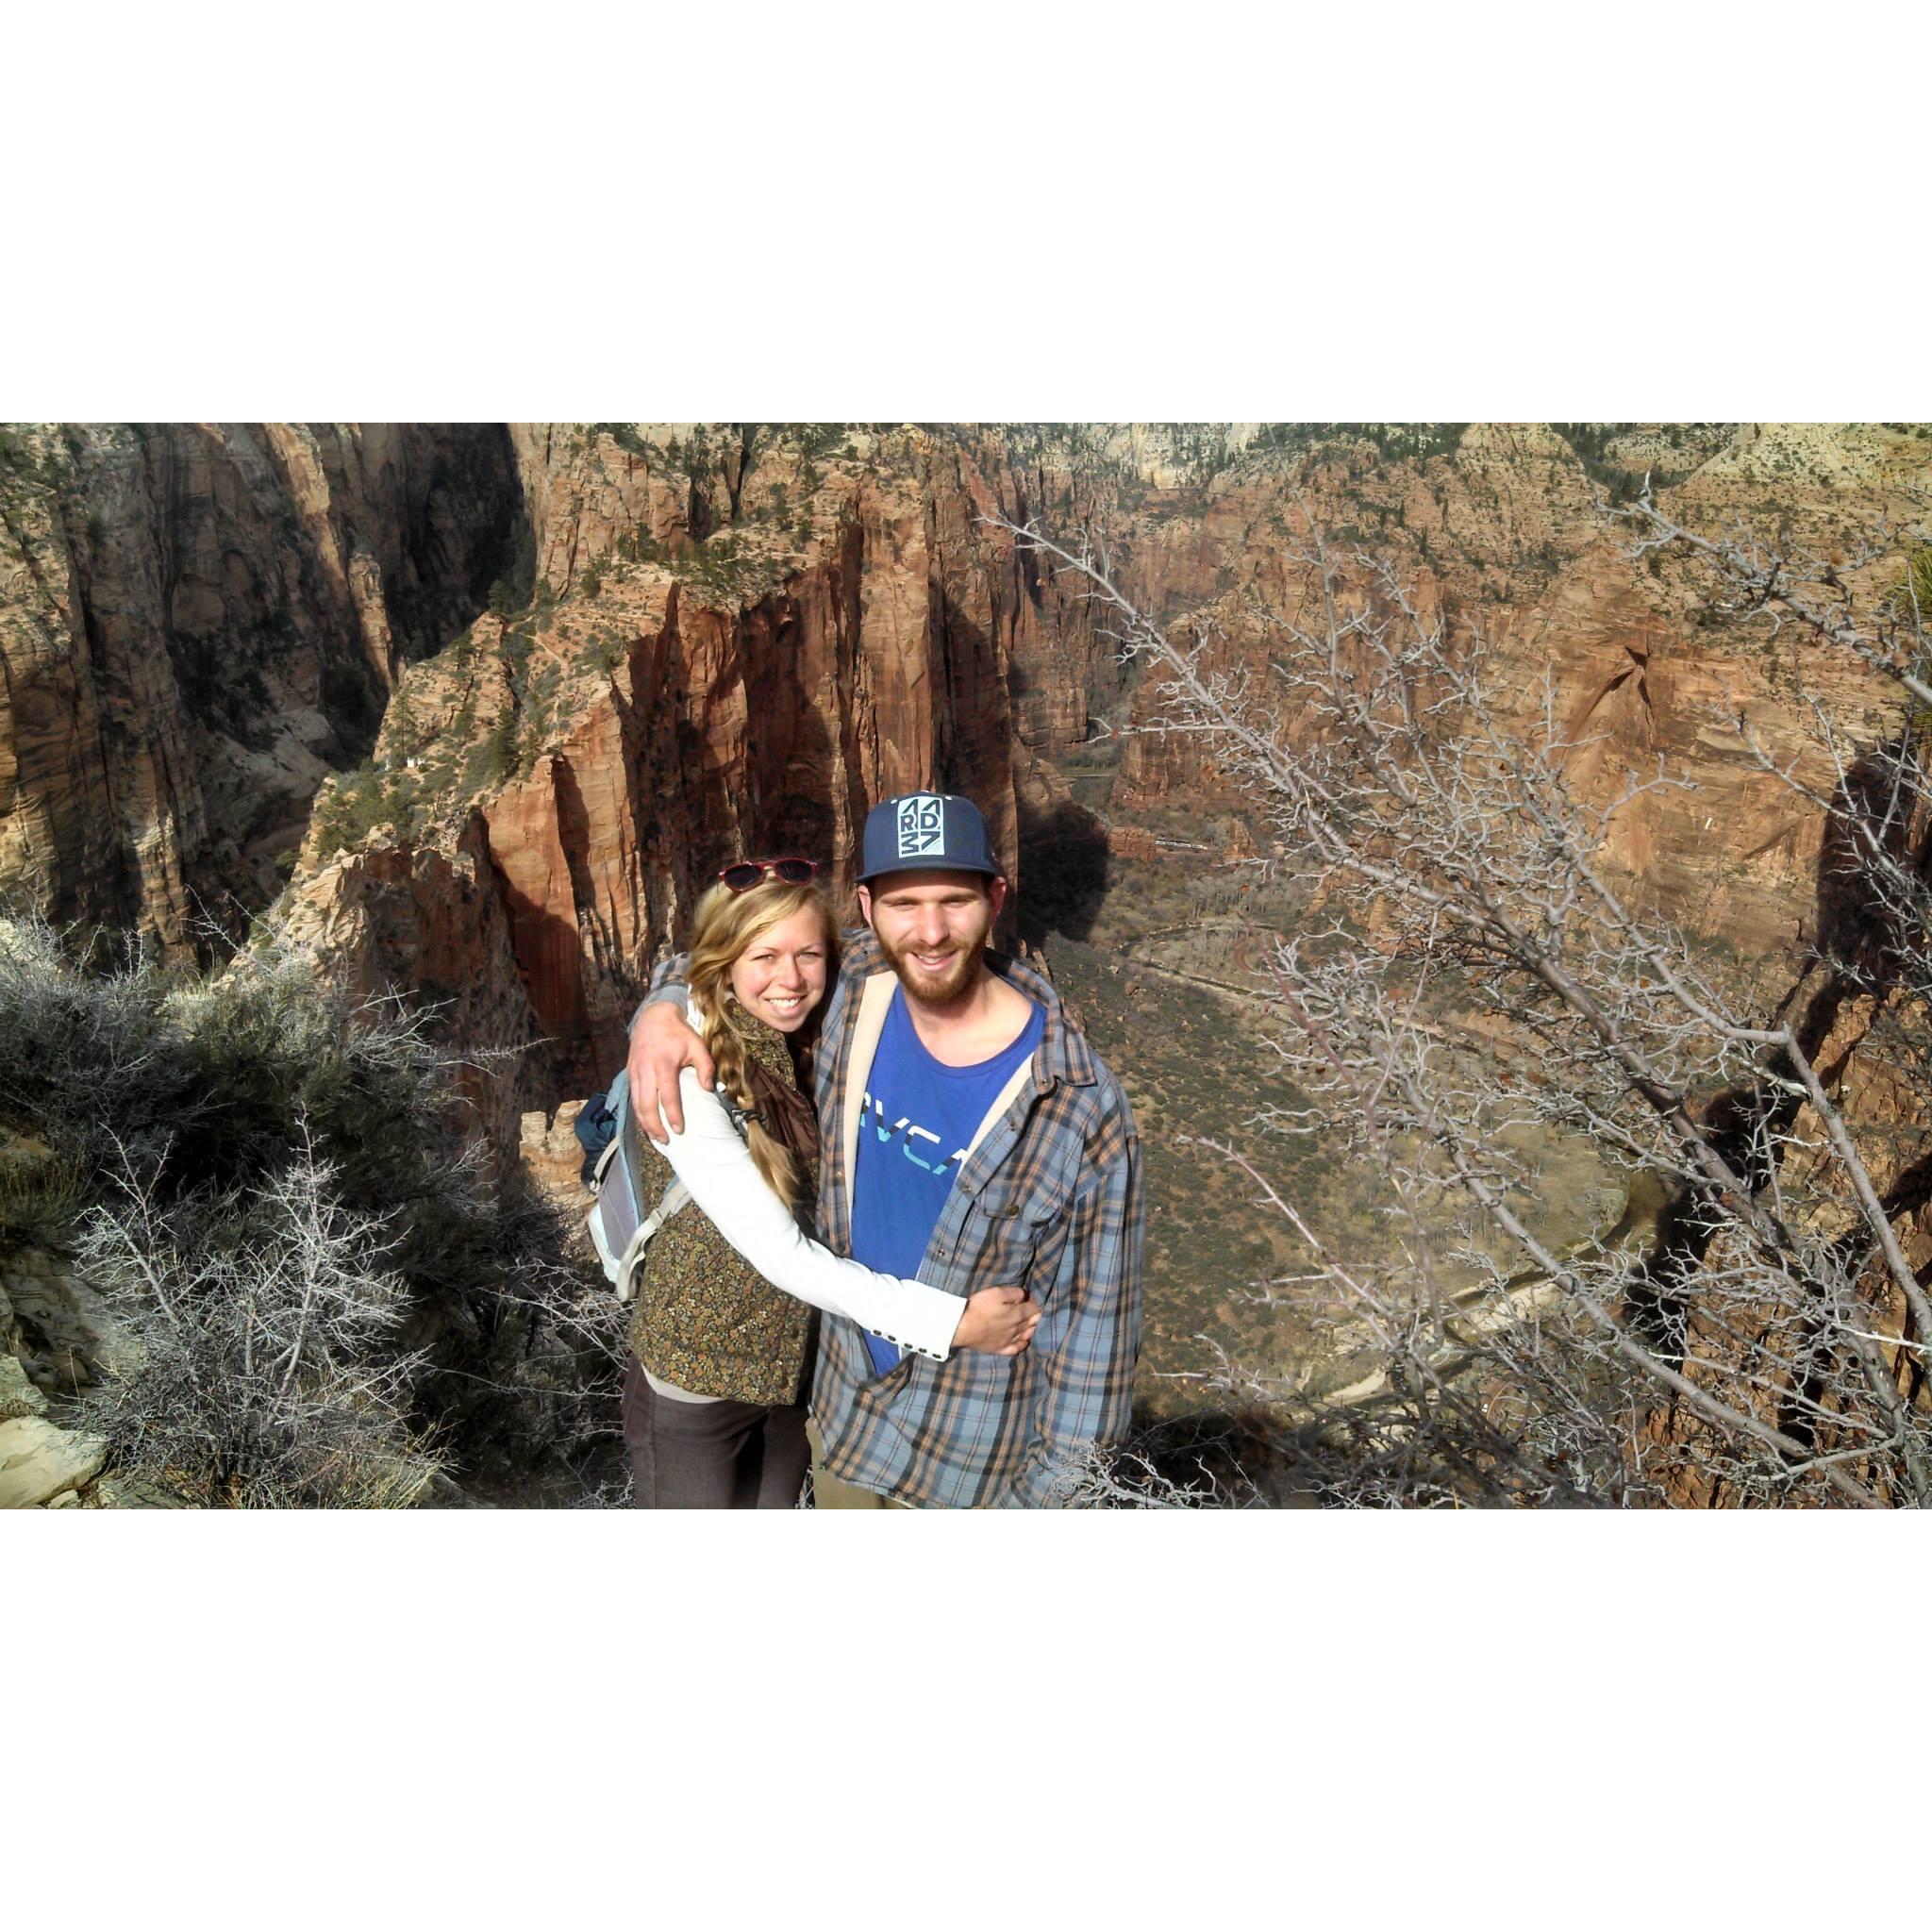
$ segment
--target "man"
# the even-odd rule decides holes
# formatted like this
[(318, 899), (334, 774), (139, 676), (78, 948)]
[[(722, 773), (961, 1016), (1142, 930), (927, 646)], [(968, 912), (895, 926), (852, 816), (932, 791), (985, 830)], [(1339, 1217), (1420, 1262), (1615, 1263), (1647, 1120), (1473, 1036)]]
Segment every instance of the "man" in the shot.
[[(858, 900), (870, 930), (851, 937), (823, 1025), (815, 1068), (821, 1131), (820, 1235), (834, 1251), (965, 1296), (983, 1287), (1018, 1283), (1041, 1305), (1033, 1343), (1018, 1357), (957, 1355), (943, 1363), (908, 1355), (838, 1316), (824, 1318), (812, 1401), (827, 1474), (862, 1491), (921, 1506), (1036, 1506), (1062, 1500), (1067, 1477), (1091, 1449), (1124, 1433), (1141, 1332), (1141, 1185), (1138, 1139), (1125, 1098), (1041, 974), (985, 947), (1008, 893), (977, 808), (964, 797), (922, 793), (882, 801), (865, 820)], [(634, 1022), (629, 1074), (639, 1119), (681, 1129), (676, 1074), (690, 1064), (708, 1082), (708, 1055), (660, 990)]]

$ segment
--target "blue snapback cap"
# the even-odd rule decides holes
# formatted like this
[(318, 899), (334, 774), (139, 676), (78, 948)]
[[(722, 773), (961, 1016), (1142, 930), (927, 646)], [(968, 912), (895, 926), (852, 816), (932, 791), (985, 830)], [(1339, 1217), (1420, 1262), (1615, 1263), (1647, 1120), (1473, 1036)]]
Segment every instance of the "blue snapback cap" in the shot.
[(872, 807), (864, 824), (859, 876), (861, 882), (891, 873), (919, 869), (965, 870), (996, 877), (1004, 875), (991, 852), (984, 818), (971, 800), (959, 795), (918, 792), (886, 799)]

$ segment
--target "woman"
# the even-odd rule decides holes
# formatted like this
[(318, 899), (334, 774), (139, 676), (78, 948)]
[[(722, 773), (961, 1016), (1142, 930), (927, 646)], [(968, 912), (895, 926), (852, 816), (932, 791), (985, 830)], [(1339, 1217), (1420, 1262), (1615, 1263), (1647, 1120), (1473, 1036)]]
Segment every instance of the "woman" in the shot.
[(690, 1016), (715, 1060), (719, 1091), (705, 1093), (688, 1070), (684, 1076), (685, 1130), (663, 1150), (692, 1198), (658, 1231), (640, 1277), (623, 1411), (638, 1507), (792, 1507), (808, 1464), (805, 1400), (815, 1307), (831, 1309), (908, 1346), (942, 1358), (951, 1348), (1015, 1355), (1029, 1340), (1040, 1311), (1010, 1287), (984, 1291), (966, 1300), (837, 1257), (805, 1234), (817, 1194), (818, 1123), (809, 1092), (809, 1047), (837, 958), (837, 924), (808, 859), (747, 860), (724, 869), (697, 906), (689, 954)]

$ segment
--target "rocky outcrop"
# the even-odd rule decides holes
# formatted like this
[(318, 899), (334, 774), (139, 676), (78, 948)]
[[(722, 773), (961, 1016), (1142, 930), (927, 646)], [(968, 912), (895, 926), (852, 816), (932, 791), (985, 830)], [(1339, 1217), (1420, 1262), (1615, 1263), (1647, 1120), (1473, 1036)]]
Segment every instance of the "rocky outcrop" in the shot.
[(581, 1177), (585, 1151), (575, 1133), (575, 1122), (586, 1102), (573, 1099), (562, 1104), (552, 1115), (540, 1108), (525, 1114), (521, 1122), (519, 1158), (523, 1171), (543, 1198), (556, 1207), (573, 1227), (588, 1214), (591, 1198)]
[(40, 1507), (185, 1507), (181, 1500), (151, 1481), (123, 1478), (108, 1471), (108, 1443), (89, 1430), (68, 1427), (72, 1397), (104, 1377), (123, 1373), (133, 1363), (125, 1333), (108, 1316), (103, 1296), (61, 1255), (28, 1246), (9, 1252), (0, 1272), (0, 1509)]
[(396, 995), (431, 1009), (437, 1025), (472, 1056), (461, 1075), (464, 1093), (491, 1144), (502, 1151), (515, 1147), (518, 1119), (534, 1093), (547, 1092), (558, 1079), (558, 1048), (546, 1037), (521, 974), (504, 891), (492, 869), (487, 825), (480, 813), (470, 813), (446, 850), (409, 842), (390, 826), (300, 880), (282, 904), (276, 924), (282, 941), (313, 953), (329, 979), (366, 999)]
[(110, 1360), (123, 1361), (112, 1329), (102, 1319), (98, 1297), (54, 1257), (36, 1248), (12, 1252), (0, 1274), (0, 1509), (68, 1506), (93, 1499), (94, 1481), (107, 1462), (108, 1445), (98, 1436), (63, 1427), (50, 1396), (69, 1395), (92, 1381)]
[(115, 1321), (99, 1291), (61, 1255), (30, 1246), (10, 1254), (0, 1268), (0, 1332), (11, 1336), (11, 1346), (36, 1387), (60, 1395), (72, 1394), (125, 1365), (130, 1344), (122, 1325)]
[(0, 1423), (0, 1509), (63, 1506), (79, 1500), (77, 1491), (100, 1473), (108, 1455), (104, 1439), (61, 1429), (41, 1418), (25, 1417)]

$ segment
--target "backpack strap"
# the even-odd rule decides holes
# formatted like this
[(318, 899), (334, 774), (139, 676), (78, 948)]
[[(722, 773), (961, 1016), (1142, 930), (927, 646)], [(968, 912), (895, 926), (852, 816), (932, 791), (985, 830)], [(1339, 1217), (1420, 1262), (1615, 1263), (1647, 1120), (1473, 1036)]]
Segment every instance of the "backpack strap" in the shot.
[(691, 1201), (691, 1194), (681, 1180), (674, 1176), (656, 1208), (638, 1227), (619, 1260), (612, 1285), (620, 1302), (627, 1305), (632, 1298), (637, 1272), (641, 1265), (650, 1242), (664, 1224)]

